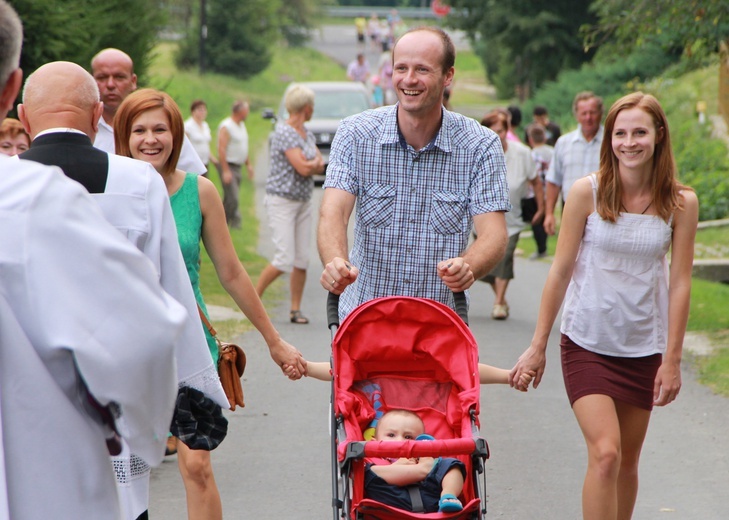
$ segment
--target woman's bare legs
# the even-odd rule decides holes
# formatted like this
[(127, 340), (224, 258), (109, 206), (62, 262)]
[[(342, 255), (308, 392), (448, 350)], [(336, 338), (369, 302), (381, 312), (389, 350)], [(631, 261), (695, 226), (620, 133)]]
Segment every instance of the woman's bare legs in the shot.
[(300, 310), (303, 293), (306, 280), (306, 270), (294, 267), (290, 275), (291, 308), (292, 311)]
[(588, 395), (577, 400), (572, 406), (586, 442), (588, 454), (588, 465), (583, 487), (582, 498), (583, 520), (617, 520), (617, 480), (620, 462), (620, 429), (613, 399), (604, 395)]
[(258, 279), (256, 287), (256, 291), (259, 297), (261, 297), (269, 285), (280, 276), (283, 272), (275, 267), (271, 264), (268, 264), (262, 271)]
[(178, 464), (185, 488), (188, 514), (188, 520), (222, 520), (222, 505), (218, 489), (213, 474), (210, 451), (201, 450), (192, 450), (180, 441), (178, 445)]
[(637, 495), (638, 482), (637, 473), (639, 455), (647, 429), (650, 412), (616, 401), (605, 395), (589, 395), (578, 399), (572, 407), (587, 444), (588, 456), (588, 466), (583, 487), (582, 502), (584, 520), (630, 520)]
[(616, 400), (615, 404), (620, 423), (621, 433), (621, 449), (622, 453), (620, 471), (618, 477), (618, 485), (617, 489), (618, 497), (618, 520), (629, 520), (632, 516), (638, 492), (638, 469), (640, 454), (647, 431), (650, 415), (650, 411), (636, 407)]

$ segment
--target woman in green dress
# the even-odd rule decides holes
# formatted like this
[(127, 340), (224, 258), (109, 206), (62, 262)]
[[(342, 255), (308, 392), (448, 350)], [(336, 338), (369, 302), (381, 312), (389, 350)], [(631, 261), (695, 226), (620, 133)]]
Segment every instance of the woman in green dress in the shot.
[[(176, 168), (184, 134), (183, 118), (174, 100), (166, 93), (150, 89), (141, 89), (128, 96), (119, 108), (114, 121), (116, 153), (149, 162), (162, 177), (169, 193), (181, 248), (198, 304), (208, 315), (199, 287), (200, 245), (201, 239), (214, 266), (221, 284), (264, 338), (269, 348), (271, 356), (278, 366), (293, 364), (296, 371), (284, 373), (295, 380), (306, 372), (305, 361), (297, 349), (282, 339), (270, 320), (246, 270), (238, 259), (226, 223), (222, 201), (214, 184), (206, 178), (185, 172)], [(212, 470), (210, 451), (192, 450), (182, 443), (178, 443), (178, 463), (186, 491), (189, 519), (222, 520), (222, 505)], [(217, 345), (206, 329), (205, 331), (212, 358), (217, 363)]]

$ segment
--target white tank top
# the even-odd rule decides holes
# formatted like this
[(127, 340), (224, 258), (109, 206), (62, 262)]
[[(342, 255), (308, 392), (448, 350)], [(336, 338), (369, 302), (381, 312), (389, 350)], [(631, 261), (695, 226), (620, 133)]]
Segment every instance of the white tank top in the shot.
[[(583, 348), (600, 354), (623, 357), (640, 357), (664, 352), (667, 344), (668, 312), (668, 266), (666, 258), (672, 239), (672, 216), (667, 223), (658, 216), (621, 213), (615, 223), (603, 220), (595, 210), (588, 217), (572, 277), (566, 295), (560, 330)], [(589, 177), (592, 183), (594, 208), (597, 201), (597, 179), (594, 174)]]

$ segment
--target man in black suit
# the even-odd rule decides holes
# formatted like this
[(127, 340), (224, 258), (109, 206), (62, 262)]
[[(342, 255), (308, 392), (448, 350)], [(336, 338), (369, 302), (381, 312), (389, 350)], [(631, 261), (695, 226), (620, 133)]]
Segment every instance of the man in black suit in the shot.
[[(67, 176), (79, 182), (93, 195), (107, 220), (148, 256), (157, 269), (163, 289), (186, 308), (189, 316), (175, 350), (179, 383), (200, 389), (221, 406), (229, 406), (217, 376), (198, 316), (196, 302), (178, 243), (176, 229), (164, 181), (152, 166), (144, 162), (103, 152), (92, 145), (103, 109), (95, 79), (80, 66), (69, 62), (52, 62), (41, 67), (27, 78), (23, 93), (23, 103), (18, 108), (19, 117), (32, 139), (31, 147), (20, 158), (60, 167)], [(115, 457), (114, 464), (119, 482), (137, 481), (134, 486), (118, 488), (129, 519), (145, 518), (149, 468), (143, 460), (125, 450), (120, 457)]]

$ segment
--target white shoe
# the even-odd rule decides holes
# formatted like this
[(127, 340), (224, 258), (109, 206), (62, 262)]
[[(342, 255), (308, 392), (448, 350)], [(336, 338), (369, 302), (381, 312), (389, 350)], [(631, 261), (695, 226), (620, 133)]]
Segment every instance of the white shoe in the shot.
[(495, 304), (492, 309), (491, 318), (495, 320), (504, 320), (508, 318), (509, 314), (509, 308), (507, 304)]

